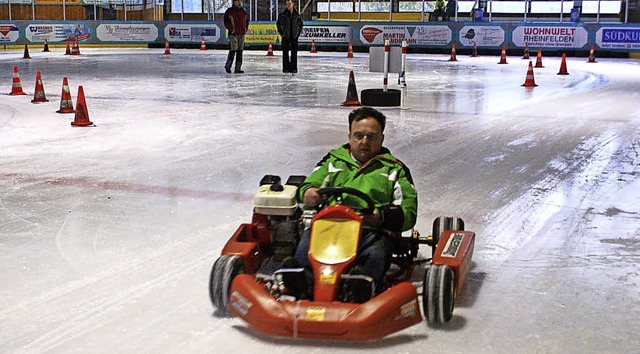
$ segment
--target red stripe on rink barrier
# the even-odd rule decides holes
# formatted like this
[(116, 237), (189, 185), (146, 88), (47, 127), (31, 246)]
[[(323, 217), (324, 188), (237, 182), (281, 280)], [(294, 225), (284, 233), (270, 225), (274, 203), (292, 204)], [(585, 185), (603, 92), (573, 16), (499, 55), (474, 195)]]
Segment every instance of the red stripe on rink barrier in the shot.
[(253, 194), (234, 192), (222, 192), (190, 189), (167, 186), (156, 186), (133, 183), (95, 180), (87, 177), (55, 177), (34, 175), (15, 173), (0, 173), (0, 179), (5, 180), (15, 180), (23, 182), (34, 182), (58, 186), (74, 186), (82, 188), (98, 188), (103, 189), (138, 193), (163, 195), (201, 199), (220, 200), (249, 201), (253, 198)]

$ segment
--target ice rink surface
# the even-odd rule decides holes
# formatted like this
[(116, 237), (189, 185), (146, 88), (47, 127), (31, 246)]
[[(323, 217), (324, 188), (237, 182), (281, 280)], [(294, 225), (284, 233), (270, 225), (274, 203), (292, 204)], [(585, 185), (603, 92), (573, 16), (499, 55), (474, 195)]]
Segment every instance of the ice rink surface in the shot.
[[(308, 174), (328, 150), (347, 141), (347, 116), (351, 109), (340, 105), (346, 98), (349, 71), (353, 69), (358, 90), (382, 87), (382, 73), (370, 73), (367, 53), (348, 60), (345, 53), (300, 53), (298, 76), (283, 76), (280, 56), (268, 57), (262, 51), (245, 51), (244, 75), (224, 74), (225, 50), (174, 50), (166, 57), (161, 49), (81, 49), (81, 56), (64, 56), (61, 48), (46, 54), (32, 49), (30, 60), (22, 59), (22, 51), (0, 51), (0, 215), (0, 353), (426, 353), (637, 353), (640, 349), (640, 60), (597, 58), (598, 63), (586, 63), (586, 58), (567, 58), (568, 76), (557, 75), (561, 59), (543, 57), (544, 68), (534, 69), (537, 88), (523, 88), (529, 61), (509, 55), (507, 65), (498, 65), (499, 57), (457, 55), (458, 62), (448, 62), (449, 55), (408, 54), (404, 106), (380, 109), (388, 116), (385, 145), (411, 169), (420, 198), (418, 230), (429, 235), (433, 218), (442, 215), (460, 215), (477, 236), (473, 267), (448, 326), (438, 327), (420, 324), (386, 338), (362, 343), (274, 338), (257, 334), (239, 319), (215, 317), (208, 293), (209, 272), (223, 245), (240, 223), (250, 222), (253, 196), (263, 174)], [(78, 86), (83, 86), (92, 127), (72, 128), (73, 114), (58, 114), (63, 77), (67, 77), (75, 105)], [(40, 71), (49, 103), (32, 104), (36, 71)], [(13, 67), (17, 66), (26, 96), (10, 96)], [(390, 88), (397, 88), (397, 74), (390, 75)]]

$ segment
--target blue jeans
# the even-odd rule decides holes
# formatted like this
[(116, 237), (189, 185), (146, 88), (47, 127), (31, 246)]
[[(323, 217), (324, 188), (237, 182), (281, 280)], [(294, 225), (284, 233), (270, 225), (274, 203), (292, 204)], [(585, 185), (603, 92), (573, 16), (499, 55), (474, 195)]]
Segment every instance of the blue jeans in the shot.
[[(385, 273), (389, 268), (395, 243), (391, 238), (386, 235), (384, 231), (375, 230), (364, 235), (361, 239), (355, 264), (360, 265), (366, 274), (372, 278), (377, 286), (381, 285), (383, 281)], [(303, 234), (296, 250), (295, 258), (305, 269), (310, 270), (311, 264), (308, 257), (310, 234), (310, 229), (306, 229)]]

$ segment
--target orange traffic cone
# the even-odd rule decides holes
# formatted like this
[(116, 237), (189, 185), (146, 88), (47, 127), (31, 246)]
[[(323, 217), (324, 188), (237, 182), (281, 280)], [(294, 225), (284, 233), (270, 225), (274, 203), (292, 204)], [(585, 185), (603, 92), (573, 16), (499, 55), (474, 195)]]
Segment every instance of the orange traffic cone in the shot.
[(352, 58), (354, 57), (353, 52), (352, 42), (349, 42), (347, 58)]
[(526, 60), (530, 59), (529, 49), (528, 47), (528, 43), (525, 43), (525, 47), (524, 52), (522, 59), (528, 59)]
[(506, 50), (505, 46), (503, 46), (501, 52), (500, 62), (497, 64), (507, 64), (506, 54)]
[(46, 97), (44, 89), (42, 82), (40, 71), (37, 71), (36, 75), (36, 79), (35, 88), (34, 99), (30, 101), (32, 102), (30, 103), (50, 102), (49, 101)]
[(567, 72), (566, 55), (564, 52), (562, 55), (562, 59), (560, 69), (557, 75), (569, 75), (568, 70)]
[(168, 40), (165, 40), (165, 50), (164, 55), (171, 55), (169, 44)]
[(201, 42), (200, 50), (202, 51), (206, 51), (206, 45), (204, 37), (202, 37)]
[(87, 109), (83, 90), (83, 86), (79, 86), (78, 89), (77, 105), (76, 106), (74, 122), (70, 122), (72, 126), (92, 126), (93, 124), (89, 119), (89, 117)]
[(528, 69), (525, 82), (520, 86), (527, 87), (534, 87), (539, 86), (535, 83), (534, 74), (532, 63), (533, 62), (529, 61)]
[(317, 53), (316, 46), (315, 47), (315, 42), (313, 39), (311, 45), (310, 53)]
[(266, 55), (267, 56), (271, 57), (274, 56), (272, 43), (270, 40), (268, 47), (268, 51)]
[(450, 59), (447, 61), (457, 61), (456, 56), (456, 46), (454, 43), (452, 46)]
[(66, 46), (65, 55), (71, 55), (70, 45), (68, 40), (66, 41), (64, 42), (66, 42)]
[(13, 73), (12, 84), (12, 88), (11, 93), (8, 94), (10, 95), (25, 95), (27, 94), (23, 91), (19, 75), (17, 66), (14, 66)]
[(535, 68), (544, 68), (544, 66), (542, 64), (542, 56), (541, 49), (538, 49), (537, 57), (536, 62)]
[(44, 39), (44, 45), (43, 52), (50, 52), (47, 39)]
[(477, 46), (475, 41), (473, 44), (473, 47), (471, 57), (478, 57), (477, 50)]
[(594, 51), (594, 45), (592, 45), (589, 54), (588, 63), (596, 63)]
[(348, 88), (347, 92), (346, 99), (342, 104), (344, 106), (360, 106), (361, 104), (359, 100), (353, 71), (350, 71), (349, 78)]
[(69, 88), (67, 77), (63, 77), (62, 92), (61, 94), (60, 109), (55, 112), (63, 114), (70, 113), (75, 113), (75, 108), (74, 110), (72, 99)]
[(73, 40), (71, 48), (71, 55), (81, 55), (79, 48), (79, 45), (77, 40)]
[(29, 54), (28, 46), (29, 45), (25, 44), (24, 51), (23, 59), (31, 59), (30, 55)]

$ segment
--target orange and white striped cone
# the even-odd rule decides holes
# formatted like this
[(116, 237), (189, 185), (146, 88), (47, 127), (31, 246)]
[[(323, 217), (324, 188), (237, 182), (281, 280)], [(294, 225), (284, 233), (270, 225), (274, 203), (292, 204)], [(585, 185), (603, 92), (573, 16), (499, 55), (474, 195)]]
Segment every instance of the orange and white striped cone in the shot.
[(83, 86), (78, 86), (78, 94), (74, 120), (71, 124), (73, 126), (78, 126), (82, 127), (87, 126), (93, 126), (94, 124), (89, 119), (89, 115), (87, 110), (85, 98), (83, 88)]
[(273, 50), (273, 46), (271, 41), (270, 40), (268, 47), (268, 51), (266, 55), (266, 56), (270, 57), (274, 56)]
[(353, 53), (353, 49), (352, 42), (349, 42), (348, 49), (347, 58), (352, 58), (354, 57)]
[(530, 59), (530, 55), (528, 45), (528, 43), (525, 43), (525, 47), (522, 59), (526, 59), (526, 60)]
[(69, 40), (64, 41), (66, 42), (66, 46), (65, 55), (71, 55), (70, 44), (69, 45)]
[(506, 54), (506, 50), (505, 46), (503, 46), (501, 52), (500, 62), (497, 64), (507, 64)]
[(170, 49), (169, 42), (168, 40), (165, 40), (165, 48), (164, 55), (171, 55)]
[(536, 63), (534, 67), (537, 68), (544, 68), (544, 66), (542, 64), (542, 54), (541, 49), (538, 49), (537, 57), (536, 59)]
[(32, 102), (30, 103), (50, 102), (49, 101), (46, 97), (41, 77), (40, 71), (37, 71), (36, 75), (36, 79), (35, 88), (34, 99), (30, 101)]
[(73, 104), (72, 99), (69, 88), (67, 77), (63, 77), (62, 91), (61, 95), (60, 108), (56, 113), (66, 114), (71, 113), (76, 113)]
[(31, 59), (30, 54), (29, 56), (29, 51), (28, 46), (29, 45), (25, 44), (24, 51), (23, 59)]
[(595, 55), (594, 50), (595, 45), (592, 45), (590, 50), (588, 60), (587, 62), (590, 63), (596, 63)]
[(566, 59), (566, 55), (564, 52), (562, 55), (562, 59), (560, 69), (557, 75), (569, 75), (567, 68)]
[(43, 52), (50, 52), (47, 39), (44, 39), (44, 45)]
[(202, 37), (201, 42), (200, 50), (202, 51), (206, 51), (206, 45), (204, 37)]
[(450, 58), (448, 61), (457, 61), (456, 54), (456, 46), (454, 43), (452, 46)]
[(315, 44), (315, 40), (312, 40), (310, 51), (310, 53), (317, 53), (316, 47)]
[(531, 61), (529, 61), (528, 70), (526, 75), (526, 79), (524, 83), (520, 86), (527, 87), (534, 87), (539, 86), (535, 83), (533, 67)]
[(342, 104), (342, 106), (360, 106), (361, 104), (358, 98), (358, 95), (353, 71), (350, 71), (349, 78), (349, 80), (347, 92), (346, 99)]
[(478, 57), (477, 49), (477, 45), (475, 41), (473, 44), (473, 47), (471, 57)]
[(74, 40), (72, 43), (71, 51), (71, 55), (81, 55), (79, 48), (79, 45), (77, 40)]
[(9, 95), (25, 95), (27, 94), (23, 91), (21, 83), (17, 66), (14, 66), (13, 72), (12, 85), (12, 89)]

